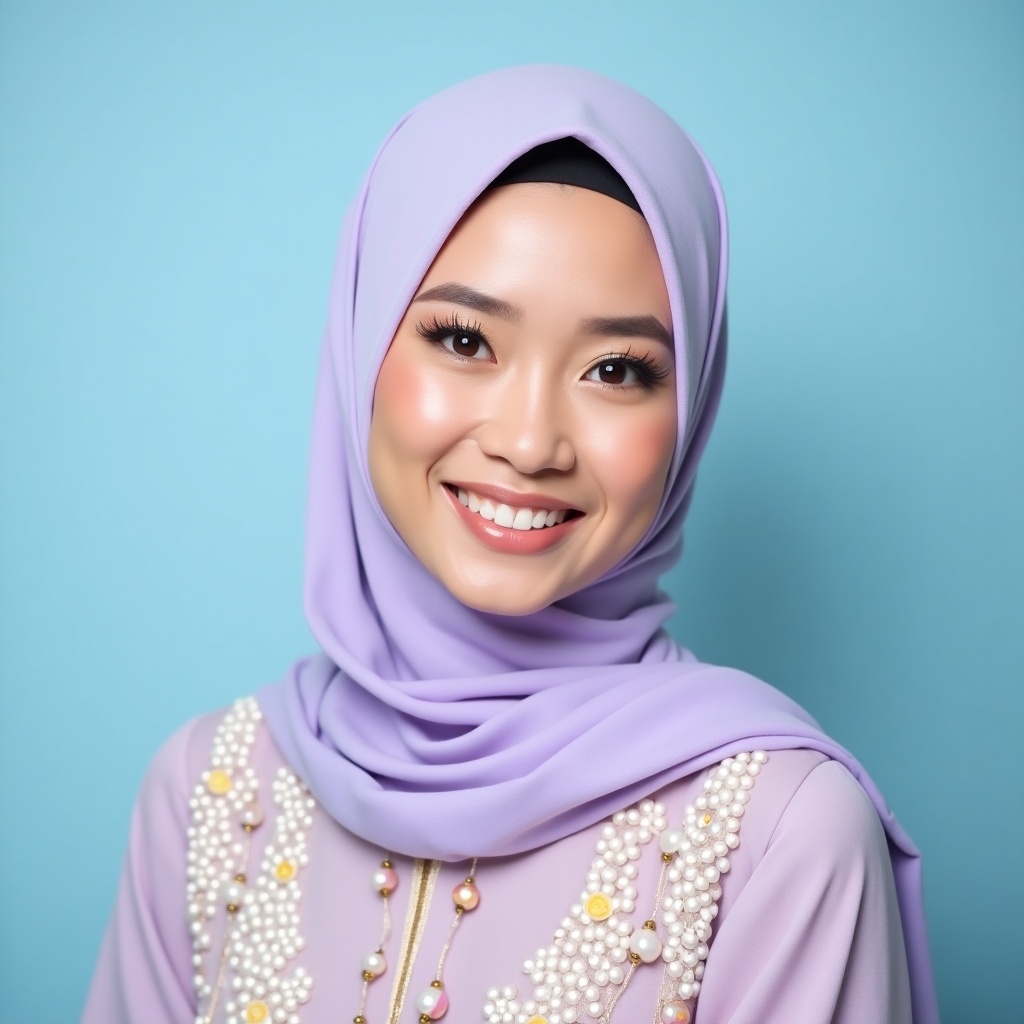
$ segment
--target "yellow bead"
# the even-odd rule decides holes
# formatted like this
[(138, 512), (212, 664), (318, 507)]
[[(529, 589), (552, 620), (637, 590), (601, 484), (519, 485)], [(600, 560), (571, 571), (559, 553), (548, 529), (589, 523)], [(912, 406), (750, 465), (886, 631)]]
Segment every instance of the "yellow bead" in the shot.
[(605, 920), (612, 915), (612, 906), (610, 898), (604, 893), (598, 892), (590, 895), (587, 899), (585, 905), (585, 911), (592, 920), (599, 921)]
[(548, 1024), (547, 1018), (539, 1015), (531, 1017), (526, 1024)]
[(713, 818), (711, 814), (706, 811), (701, 820), (702, 823), (705, 827), (711, 824)]
[(206, 783), (208, 790), (215, 795), (226, 795), (233, 787), (233, 783), (230, 775), (224, 769), (214, 769), (209, 772)]
[(282, 860), (275, 867), (274, 872), (276, 879), (281, 882), (285, 883), (294, 879), (297, 873), (297, 867), (294, 862), (287, 860)]
[(246, 1024), (261, 1024), (269, 1020), (269, 1008), (266, 1002), (260, 1001), (253, 1001), (246, 1006), (245, 1013), (245, 1018)]

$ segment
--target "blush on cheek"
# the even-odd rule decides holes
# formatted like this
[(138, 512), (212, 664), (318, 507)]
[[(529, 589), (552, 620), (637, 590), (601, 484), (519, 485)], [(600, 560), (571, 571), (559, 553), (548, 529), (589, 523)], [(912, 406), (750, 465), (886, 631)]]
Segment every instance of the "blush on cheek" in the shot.
[(619, 423), (617, 432), (605, 434), (606, 447), (601, 472), (605, 479), (605, 491), (610, 503), (615, 502), (629, 517), (638, 537), (646, 530), (660, 502), (670, 464), (675, 441), (675, 420), (674, 416), (654, 416), (629, 424)]
[(396, 358), (389, 352), (382, 365), (375, 385), (373, 415), (391, 438), (409, 446), (409, 452), (429, 450), (436, 443), (438, 431), (448, 435), (453, 418), (453, 401), (443, 381), (433, 372), (406, 359)]

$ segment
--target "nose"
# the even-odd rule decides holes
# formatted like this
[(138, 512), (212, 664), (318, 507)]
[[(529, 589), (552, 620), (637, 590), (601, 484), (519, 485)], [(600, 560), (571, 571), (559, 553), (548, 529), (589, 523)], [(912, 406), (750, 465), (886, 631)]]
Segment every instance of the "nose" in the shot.
[(505, 460), (523, 475), (533, 475), (548, 471), (567, 472), (575, 463), (576, 456), (570, 433), (571, 413), (568, 407), (568, 397), (563, 393), (547, 368), (538, 367), (510, 374), (497, 383), (489, 395), (477, 436), (478, 445), (485, 454)]

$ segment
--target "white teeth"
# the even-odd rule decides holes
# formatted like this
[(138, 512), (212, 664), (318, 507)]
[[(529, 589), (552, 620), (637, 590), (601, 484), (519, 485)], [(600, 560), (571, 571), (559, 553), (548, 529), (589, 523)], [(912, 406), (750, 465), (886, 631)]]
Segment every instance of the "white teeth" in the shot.
[(533, 521), (533, 513), (531, 509), (527, 508), (522, 508), (516, 512), (511, 525), (513, 529), (521, 531), (531, 530)]
[(496, 525), (506, 528), (512, 527), (515, 518), (515, 514), (510, 506), (503, 504), (499, 504), (495, 511), (493, 519)]
[(509, 528), (520, 531), (550, 527), (563, 522), (567, 514), (567, 510), (553, 510), (524, 508), (515, 508), (503, 503), (497, 503), (461, 488), (457, 488), (456, 493), (459, 501), (473, 512), (503, 528)]

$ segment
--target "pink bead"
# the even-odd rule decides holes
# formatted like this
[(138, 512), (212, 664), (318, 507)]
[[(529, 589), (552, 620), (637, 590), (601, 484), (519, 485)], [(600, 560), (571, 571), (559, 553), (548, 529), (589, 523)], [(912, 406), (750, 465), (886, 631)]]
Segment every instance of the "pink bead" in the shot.
[(417, 1011), (423, 1016), (431, 1020), (437, 1020), (444, 1016), (450, 1006), (447, 994), (443, 988), (432, 986), (418, 996), (415, 1003)]
[(373, 889), (384, 894), (385, 890), (389, 894), (395, 890), (398, 884), (398, 877), (397, 873), (393, 868), (387, 867), (378, 867), (373, 873), (371, 877), (371, 884)]
[(686, 1003), (680, 1000), (672, 1000), (662, 1007), (660, 1018), (662, 1024), (690, 1024), (691, 1018), (691, 1013), (689, 1008)]
[(470, 911), (475, 909), (478, 905), (480, 901), (480, 895), (479, 891), (474, 883), (470, 881), (465, 881), (453, 889), (452, 896), (453, 902), (457, 908), (461, 907), (465, 911)]

